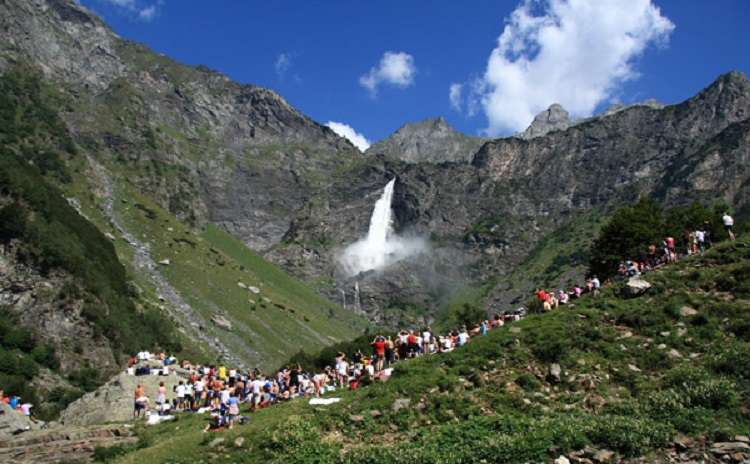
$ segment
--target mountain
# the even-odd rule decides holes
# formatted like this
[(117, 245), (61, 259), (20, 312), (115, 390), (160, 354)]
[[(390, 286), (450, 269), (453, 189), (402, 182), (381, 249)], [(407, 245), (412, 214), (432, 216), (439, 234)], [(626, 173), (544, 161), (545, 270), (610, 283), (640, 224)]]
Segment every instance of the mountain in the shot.
[[(82, 369), (101, 369), (102, 378), (86, 379), (93, 371), (84, 371), (82, 381), (102, 382), (109, 370), (121, 368), (125, 354), (147, 348), (181, 352), (188, 359), (272, 368), (302, 349), (313, 350), (358, 335), (368, 323), (361, 317), (334, 304), (249, 249), (248, 245), (260, 251), (279, 241), (289, 227), (289, 218), (324, 185), (325, 173), (359, 161), (362, 155), (346, 140), (300, 113), (273, 91), (251, 85), (240, 85), (204, 67), (187, 67), (115, 35), (100, 19), (73, 0), (26, 1), (14, 0), (0, 2), (0, 70), (2, 85), (38, 83), (36, 88), (8, 90), (1, 109), (11, 122), (19, 115), (60, 121), (51, 127), (22, 126), (18, 130), (42, 141), (62, 133), (64, 141), (55, 146), (20, 144), (13, 156), (26, 161), (67, 207), (64, 211), (103, 236), (110, 252), (105, 265), (124, 270), (112, 297), (135, 312), (152, 311), (160, 316), (139, 326), (145, 335), (150, 323), (176, 329), (174, 344), (164, 335), (147, 340), (125, 335), (129, 343), (112, 348), (100, 340), (99, 328), (82, 319), (96, 304), (64, 303), (66, 277), (52, 278), (38, 265), (14, 273), (2, 286), (27, 286), (23, 298), (11, 301), (11, 312), (22, 315), (33, 301), (44, 301), (35, 310), (44, 314), (45, 326), (29, 313), (19, 321), (40, 342), (54, 336), (58, 361), (79, 358), (61, 373), (65, 378)], [(128, 320), (105, 321), (112, 346), (118, 341), (111, 334), (128, 328)], [(65, 246), (75, 251), (86, 238), (70, 236)], [(22, 257), (15, 254), (3, 266), (22, 266)], [(40, 244), (43, 255), (62, 243)], [(98, 312), (117, 314), (102, 304)], [(88, 274), (83, 283), (97, 284)]]
[[(659, 108), (637, 105), (528, 140), (512, 137), (488, 141), (474, 154), (470, 164), (438, 165), (431, 163), (409, 163), (389, 157), (372, 158), (339, 181), (334, 177), (328, 196), (298, 214), (276, 260), (301, 277), (329, 275), (335, 271), (337, 255), (343, 246), (366, 234), (370, 209), (385, 184), (395, 176), (397, 180), (393, 202), (396, 230), (431, 238), (433, 262), (403, 262), (391, 271), (361, 276), (359, 287), (371, 317), (383, 319), (386, 309), (410, 304), (427, 309), (428, 315), (452, 302), (450, 281), (476, 295), (474, 303), (497, 309), (520, 303), (522, 294), (537, 283), (562, 285), (583, 271), (586, 256), (561, 254), (559, 248), (536, 253), (550, 234), (566, 235), (565, 243), (587, 244), (599, 222), (614, 208), (637, 199), (641, 195), (650, 195), (670, 205), (722, 201), (737, 208), (741, 216), (748, 214), (748, 173), (744, 168), (750, 155), (747, 142), (750, 107), (750, 83), (744, 74), (733, 72), (723, 75), (696, 96), (680, 104)], [(342, 281), (334, 291), (351, 291), (354, 282)], [(513, 275), (513, 269), (522, 264), (536, 270)], [(336, 238), (320, 245), (320, 233), (330, 237), (333, 230)], [(586, 248), (574, 245), (568, 253)], [(316, 249), (314, 257), (302, 251)]]
[(387, 138), (374, 144), (365, 152), (365, 156), (372, 156), (383, 155), (413, 163), (424, 162), (467, 162), (485, 141), (485, 139), (467, 136), (451, 127), (442, 116), (404, 125)]
[[(750, 86), (745, 75), (734, 72), (722, 76), (691, 100), (665, 107), (634, 105), (568, 126), (562, 109), (552, 106), (532, 127), (535, 137), (486, 140), (460, 134), (440, 118), (409, 124), (361, 155), (351, 144), (290, 106), (283, 98), (268, 89), (236, 83), (204, 67), (188, 67), (115, 35), (102, 21), (72, 0), (7, 0), (0, 5), (0, 70), (25, 65), (38, 70), (62, 98), (59, 114), (82, 154), (70, 163), (75, 173), (66, 193), (102, 231), (126, 238), (117, 251), (152, 297), (195, 335), (208, 326), (205, 341), (226, 339), (232, 348), (213, 346), (214, 350), (239, 353), (251, 361), (275, 362), (300, 345), (319, 346), (362, 329), (360, 310), (372, 321), (389, 325), (427, 322), (466, 305), (493, 310), (521, 303), (528, 288), (537, 284), (561, 285), (585, 271), (585, 249), (601, 221), (621, 205), (648, 194), (668, 204), (723, 201), (747, 216), (747, 133)], [(387, 183), (395, 177), (393, 229), (400, 235), (424, 238), (430, 250), (418, 259), (405, 259), (382, 272), (371, 272), (353, 277), (342, 274), (338, 261), (342, 249), (366, 235), (373, 206)], [(235, 255), (230, 273), (200, 272), (205, 268), (226, 270), (227, 254), (216, 243), (228, 243), (243, 256), (272, 261), (329, 299), (323, 311), (299, 292), (296, 305), (310, 306), (304, 318), (270, 304), (279, 313), (251, 312), (248, 294), (215, 290), (244, 283), (249, 268)], [(232, 320), (238, 336), (220, 337), (211, 321), (214, 316)], [(297, 323), (312, 328), (306, 343), (290, 343)], [(200, 260), (185, 252), (195, 246)], [(165, 258), (174, 264), (156, 265)], [(283, 345), (280, 353), (269, 346)]]

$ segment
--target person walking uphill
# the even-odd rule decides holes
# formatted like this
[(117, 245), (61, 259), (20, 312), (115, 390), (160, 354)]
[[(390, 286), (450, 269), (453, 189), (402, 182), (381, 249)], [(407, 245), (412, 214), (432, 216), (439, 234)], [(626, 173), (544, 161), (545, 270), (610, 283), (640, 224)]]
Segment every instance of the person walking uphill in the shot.
[(730, 214), (726, 211), (722, 217), (722, 221), (730, 239), (730, 240), (734, 241), (735, 240), (735, 236), (733, 232), (734, 220)]

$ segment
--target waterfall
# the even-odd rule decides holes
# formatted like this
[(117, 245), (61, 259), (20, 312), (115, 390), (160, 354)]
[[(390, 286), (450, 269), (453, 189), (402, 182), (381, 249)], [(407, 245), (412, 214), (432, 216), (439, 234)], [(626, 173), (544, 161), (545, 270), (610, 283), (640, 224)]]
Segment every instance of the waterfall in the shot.
[(367, 271), (382, 269), (414, 253), (423, 251), (425, 247), (424, 241), (420, 239), (404, 239), (394, 235), (393, 230), (393, 221), (392, 200), (396, 178), (392, 178), (386, 185), (381, 195), (375, 204), (370, 219), (367, 235), (362, 239), (346, 247), (338, 258), (339, 263), (347, 276), (354, 276)]
[(354, 303), (355, 309), (357, 312), (361, 312), (361, 304), (360, 295), (359, 282), (355, 281), (354, 287), (355, 293), (355, 298)]
[(342, 306), (345, 310), (347, 307), (346, 298), (346, 294), (345, 290), (341, 289), (338, 291), (340, 291), (342, 299)]

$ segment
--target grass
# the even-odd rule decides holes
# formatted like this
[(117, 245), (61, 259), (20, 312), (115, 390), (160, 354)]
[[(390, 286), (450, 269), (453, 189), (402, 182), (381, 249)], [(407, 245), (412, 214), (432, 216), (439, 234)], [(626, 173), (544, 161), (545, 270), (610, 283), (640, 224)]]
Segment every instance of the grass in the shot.
[[(300, 350), (317, 351), (327, 345), (355, 337), (365, 329), (366, 321), (321, 297), (311, 289), (250, 250), (243, 244), (219, 228), (210, 225), (203, 230), (194, 229), (182, 223), (129, 185), (123, 185), (118, 191), (117, 212), (128, 230), (135, 234), (137, 238), (148, 245), (155, 261), (170, 260), (169, 266), (161, 266), (160, 270), (193, 308), (197, 310), (205, 321), (204, 327), (214, 336), (221, 337), (224, 342), (251, 365), (267, 369), (276, 367)], [(212, 314), (222, 314), (234, 324), (231, 332), (223, 331), (209, 322)], [(257, 295), (239, 285), (260, 289)]]
[[(677, 432), (718, 441), (749, 432), (748, 399), (750, 383), (750, 235), (735, 243), (722, 243), (709, 252), (644, 277), (654, 286), (643, 297), (626, 298), (619, 284), (606, 289), (600, 297), (576, 300), (573, 305), (542, 315), (535, 315), (491, 333), (452, 353), (399, 363), (390, 382), (368, 385), (356, 391), (339, 392), (342, 402), (316, 410), (300, 400), (251, 415), (251, 424), (224, 435), (200, 436), (201, 419), (192, 417), (142, 433), (155, 444), (122, 456), (118, 462), (210, 462), (217, 458), (233, 462), (335, 462), (358, 463), (381, 462), (539, 462), (588, 446), (613, 450), (621, 457), (642, 456), (653, 460)], [(547, 369), (551, 362), (560, 363), (562, 374), (559, 381), (549, 378)], [(208, 447), (209, 440), (219, 436), (227, 437), (224, 447)], [(396, 410), (392, 407), (396, 399), (409, 399), (410, 406)], [(231, 445), (237, 435), (245, 438), (242, 450)], [(693, 316), (684, 307), (697, 310)]]

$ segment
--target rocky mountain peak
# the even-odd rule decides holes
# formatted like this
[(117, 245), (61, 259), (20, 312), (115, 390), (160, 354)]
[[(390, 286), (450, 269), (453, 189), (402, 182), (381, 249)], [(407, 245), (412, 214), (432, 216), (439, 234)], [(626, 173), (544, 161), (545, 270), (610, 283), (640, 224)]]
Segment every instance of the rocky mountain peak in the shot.
[(444, 117), (440, 116), (435, 118), (430, 118), (415, 122), (405, 124), (389, 137), (375, 144), (366, 153), (385, 155), (400, 159), (409, 162), (468, 162), (485, 140), (481, 138), (468, 136), (458, 131), (448, 124)]
[(563, 130), (571, 126), (572, 122), (567, 111), (559, 103), (553, 103), (549, 108), (539, 113), (534, 119), (529, 127), (518, 136), (525, 139), (529, 139), (545, 135), (550, 132), (556, 130)]

